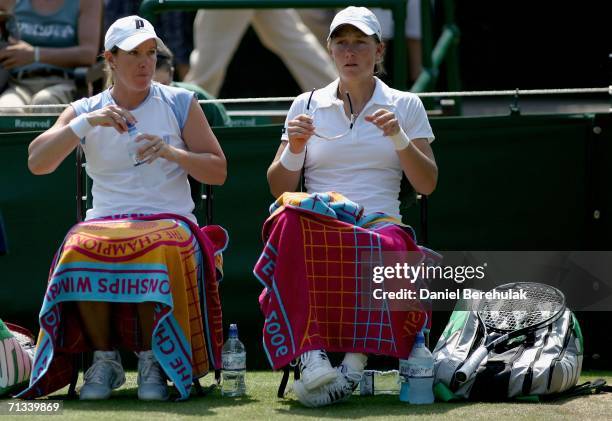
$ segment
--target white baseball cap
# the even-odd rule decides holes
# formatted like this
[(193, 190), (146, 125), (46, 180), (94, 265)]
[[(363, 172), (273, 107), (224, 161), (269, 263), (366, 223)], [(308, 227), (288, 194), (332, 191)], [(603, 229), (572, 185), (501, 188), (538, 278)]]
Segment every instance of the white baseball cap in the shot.
[(378, 40), (382, 40), (380, 23), (375, 15), (368, 8), (351, 6), (342, 10), (336, 14), (330, 26), (329, 34), (327, 39), (329, 40), (334, 31), (341, 25), (352, 25), (368, 36), (374, 35), (378, 36)]
[(129, 51), (135, 48), (143, 42), (152, 39), (156, 39), (158, 45), (164, 45), (163, 41), (158, 37), (151, 23), (145, 19), (135, 15), (119, 18), (110, 26), (105, 35), (104, 46), (105, 50), (110, 50), (116, 46), (122, 50)]

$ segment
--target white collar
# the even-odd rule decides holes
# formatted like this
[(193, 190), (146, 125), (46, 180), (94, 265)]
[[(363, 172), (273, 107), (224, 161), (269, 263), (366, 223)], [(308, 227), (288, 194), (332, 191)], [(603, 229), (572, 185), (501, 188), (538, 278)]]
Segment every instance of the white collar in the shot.
[[(337, 95), (339, 82), (339, 78), (338, 78), (325, 87), (315, 91), (313, 97), (313, 101), (316, 101), (316, 106), (320, 108), (335, 105), (342, 106), (343, 102), (342, 100), (338, 99)], [(378, 78), (374, 76), (376, 85), (372, 96), (366, 104), (366, 107), (373, 104), (381, 106), (389, 106), (394, 102), (395, 96), (394, 91)]]
[[(159, 89), (159, 83), (152, 81), (148, 92), (146, 97), (134, 108), (128, 111), (135, 111), (148, 101)], [(107, 96), (107, 100), (116, 105), (115, 99), (113, 97), (111, 93), (112, 85), (102, 92)]]

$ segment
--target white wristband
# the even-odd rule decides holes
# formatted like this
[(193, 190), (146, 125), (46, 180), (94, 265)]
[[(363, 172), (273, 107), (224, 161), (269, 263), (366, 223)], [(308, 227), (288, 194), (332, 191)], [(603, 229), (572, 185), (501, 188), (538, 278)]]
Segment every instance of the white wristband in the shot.
[(297, 171), (301, 170), (303, 166), (306, 153), (306, 148), (299, 154), (295, 154), (291, 152), (289, 144), (287, 144), (281, 156), (280, 161), (283, 167), (291, 171)]
[(34, 62), (37, 63), (40, 61), (40, 48), (37, 46), (35, 46), (34, 49)]
[(404, 129), (400, 128), (399, 132), (393, 136), (389, 136), (389, 137), (394, 144), (396, 150), (402, 150), (406, 148), (409, 144), (411, 140), (409, 138), (403, 130)]
[(87, 114), (82, 114), (71, 120), (68, 125), (78, 138), (81, 139), (85, 137), (90, 132), (93, 127), (87, 119)]

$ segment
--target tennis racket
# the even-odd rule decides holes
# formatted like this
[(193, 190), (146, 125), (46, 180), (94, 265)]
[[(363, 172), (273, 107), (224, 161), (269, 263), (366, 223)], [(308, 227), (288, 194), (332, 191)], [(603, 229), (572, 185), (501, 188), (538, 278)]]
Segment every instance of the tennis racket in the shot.
[[(458, 370), (455, 374), (455, 380), (460, 384), (468, 380), (477, 369), (488, 353), (496, 347), (507, 342), (512, 339), (529, 333), (546, 326), (558, 319), (565, 310), (565, 298), (562, 292), (552, 286), (536, 283), (520, 282), (502, 285), (490, 291), (493, 295), (493, 299), (484, 299), (478, 304), (477, 315), (480, 323), (484, 330), (484, 344), (477, 348)], [(510, 295), (511, 291), (517, 293), (523, 291), (523, 297), (500, 299), (495, 297)]]

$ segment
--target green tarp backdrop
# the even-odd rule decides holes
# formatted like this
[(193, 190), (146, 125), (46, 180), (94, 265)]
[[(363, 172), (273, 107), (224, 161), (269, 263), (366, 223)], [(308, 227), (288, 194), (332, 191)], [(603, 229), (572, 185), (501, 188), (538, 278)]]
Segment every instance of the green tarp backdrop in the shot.
[[(606, 241), (612, 232), (609, 214), (612, 209), (609, 182), (612, 178), (612, 119), (610, 115), (576, 115), (430, 118), (437, 139), (433, 145), (440, 171), (438, 188), (429, 200), (429, 247), (438, 250), (606, 250)], [(33, 176), (27, 170), (27, 146), (37, 132), (0, 132), (0, 208), (5, 224), (9, 253), (0, 257), (0, 317), (34, 327), (53, 254), (76, 219), (75, 199), (76, 191), (75, 161), (73, 154), (50, 176)], [(228, 159), (228, 179), (224, 186), (215, 188), (214, 221), (229, 230), (230, 242), (225, 257), (225, 276), (221, 288), (225, 323), (237, 322), (249, 350), (249, 364), (265, 366), (260, 346), (262, 319), (256, 300), (261, 288), (251, 272), (262, 246), (260, 232), (272, 199), (267, 187), (266, 170), (279, 144), (280, 126), (221, 128), (215, 130)], [(418, 210), (415, 206), (412, 217), (414, 226), (418, 228)]]

